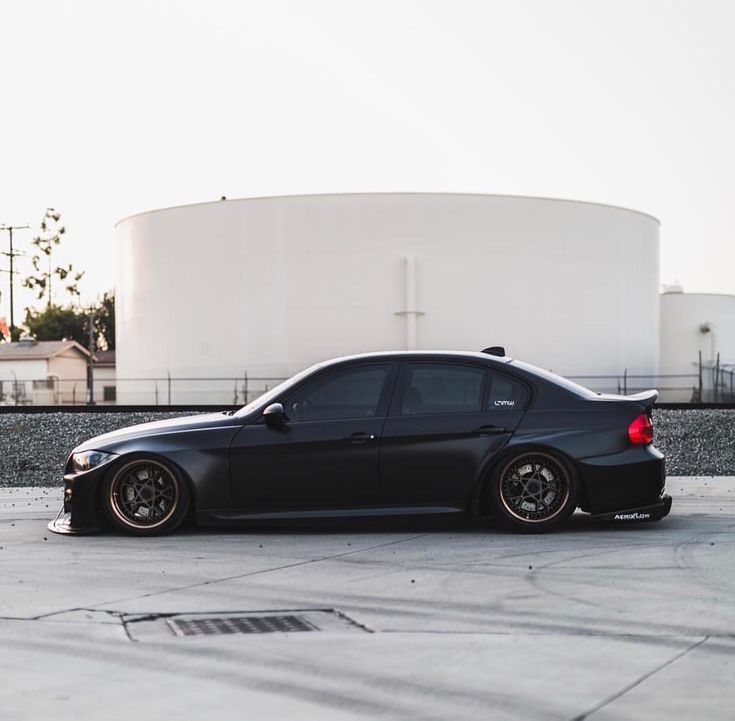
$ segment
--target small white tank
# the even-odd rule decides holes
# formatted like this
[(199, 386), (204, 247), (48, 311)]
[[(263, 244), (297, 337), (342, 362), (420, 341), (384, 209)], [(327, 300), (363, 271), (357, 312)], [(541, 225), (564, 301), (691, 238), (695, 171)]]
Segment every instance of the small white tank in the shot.
[[(735, 369), (735, 296), (726, 294), (684, 293), (681, 287), (665, 287), (660, 299), (661, 307), (661, 373), (674, 377), (666, 379), (667, 386), (681, 385), (685, 387), (676, 392), (666, 392), (665, 400), (687, 402), (697, 398), (699, 391), (699, 357), (701, 351), (702, 367), (702, 400), (730, 400), (721, 396), (731, 394), (731, 381), (735, 393), (735, 373), (730, 372)], [(718, 353), (720, 374), (718, 374)]]

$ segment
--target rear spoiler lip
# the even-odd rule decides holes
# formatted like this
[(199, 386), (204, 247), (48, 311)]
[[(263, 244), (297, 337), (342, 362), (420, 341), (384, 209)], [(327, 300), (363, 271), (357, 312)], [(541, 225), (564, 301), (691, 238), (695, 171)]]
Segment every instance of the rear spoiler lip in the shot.
[(647, 411), (652, 409), (658, 398), (659, 394), (657, 390), (653, 389), (629, 395), (608, 394), (600, 393), (592, 397), (591, 400), (610, 401), (617, 403), (624, 402), (631, 402), (637, 404)]
[(659, 396), (659, 392), (654, 389), (649, 390), (626, 396), (625, 399), (636, 402), (643, 406), (647, 410), (652, 409)]

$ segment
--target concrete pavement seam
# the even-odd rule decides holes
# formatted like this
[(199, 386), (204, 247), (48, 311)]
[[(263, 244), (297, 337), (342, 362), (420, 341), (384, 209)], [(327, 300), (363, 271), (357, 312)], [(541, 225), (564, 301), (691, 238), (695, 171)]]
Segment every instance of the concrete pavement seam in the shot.
[(208, 580), (173, 588), (107, 601), (91, 604), (95, 608), (107, 605), (172, 593), (190, 589), (273, 572), (336, 559), (414, 540), (425, 537), (429, 534), (421, 534), (414, 536), (340, 553), (259, 570)]
[(593, 708), (573, 718), (572, 721), (584, 721), (592, 715), (606, 706), (620, 698), (650, 678), (657, 674), (706, 642), (711, 636), (706, 635), (666, 661), (643, 675), (614, 694), (605, 699), (599, 704)]

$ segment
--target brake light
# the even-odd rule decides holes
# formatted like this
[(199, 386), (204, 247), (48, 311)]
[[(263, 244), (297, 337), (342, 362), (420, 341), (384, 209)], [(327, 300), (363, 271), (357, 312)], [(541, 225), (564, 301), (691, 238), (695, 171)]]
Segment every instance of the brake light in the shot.
[(653, 439), (653, 424), (647, 413), (641, 413), (628, 425), (628, 436), (632, 444), (641, 445), (646, 445), (652, 443)]

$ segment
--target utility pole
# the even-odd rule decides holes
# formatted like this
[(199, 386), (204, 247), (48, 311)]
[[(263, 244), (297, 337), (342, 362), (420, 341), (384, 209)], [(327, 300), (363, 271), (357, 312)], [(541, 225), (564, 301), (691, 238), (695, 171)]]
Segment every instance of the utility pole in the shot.
[(18, 226), (8, 225), (0, 225), (0, 230), (7, 230), (9, 234), (9, 250), (1, 253), (9, 258), (9, 270), (7, 271), (9, 275), (9, 292), (10, 314), (10, 325), (11, 341), (17, 340), (16, 335), (16, 330), (14, 320), (14, 258), (25, 254), (23, 253), (15, 252), (13, 246), (13, 230), (29, 229), (29, 225)]
[(93, 364), (95, 348), (94, 333), (94, 321), (95, 317), (93, 312), (90, 312), (88, 316), (89, 332), (89, 354), (87, 368), (87, 405), (95, 405), (94, 397), (93, 374)]

